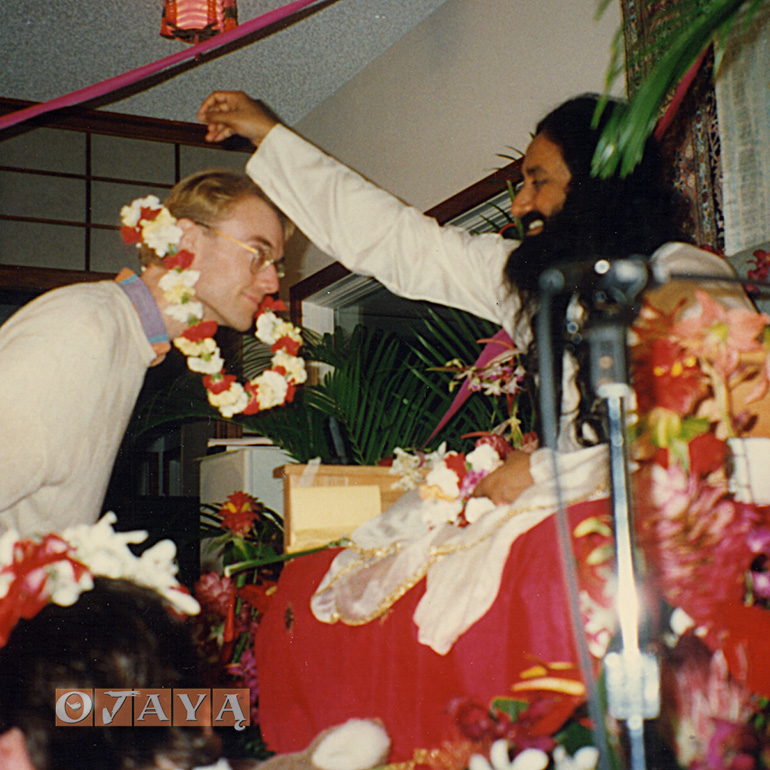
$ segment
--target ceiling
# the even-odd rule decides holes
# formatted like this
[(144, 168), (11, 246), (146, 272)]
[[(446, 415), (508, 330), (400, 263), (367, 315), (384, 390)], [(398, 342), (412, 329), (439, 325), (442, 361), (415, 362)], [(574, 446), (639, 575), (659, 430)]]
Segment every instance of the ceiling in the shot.
[[(446, 0), (321, 0), (282, 23), (252, 34), (232, 45), (227, 51), (217, 51), (156, 76), (154, 80), (83, 106), (171, 120), (194, 121), (197, 107), (209, 92), (219, 88), (244, 90), (268, 103), (289, 125), (297, 122), (442, 4)], [(0, 48), (3, 60), (0, 69), (0, 97), (46, 101), (161, 59), (188, 48), (186, 44), (159, 37), (162, 0), (27, 0), (8, 5), (0, 30)], [(289, 0), (238, 0), (239, 19), (242, 23), (287, 4)]]

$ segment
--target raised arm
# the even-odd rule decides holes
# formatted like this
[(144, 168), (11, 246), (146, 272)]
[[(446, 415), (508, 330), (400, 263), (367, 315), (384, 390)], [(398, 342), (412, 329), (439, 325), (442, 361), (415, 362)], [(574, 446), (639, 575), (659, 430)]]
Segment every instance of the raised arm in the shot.
[(375, 277), (391, 291), (403, 297), (452, 306), (499, 323), (512, 331), (519, 300), (504, 284), (503, 267), (516, 242), (506, 241), (495, 234), (473, 235), (459, 228), (441, 225), (369, 181), (281, 124), (267, 109), (241, 92), (214, 92), (202, 104), (198, 117), (209, 125), (208, 138), (214, 142), (238, 132), (259, 147), (246, 166), (247, 173), (317, 247), (356, 273)]

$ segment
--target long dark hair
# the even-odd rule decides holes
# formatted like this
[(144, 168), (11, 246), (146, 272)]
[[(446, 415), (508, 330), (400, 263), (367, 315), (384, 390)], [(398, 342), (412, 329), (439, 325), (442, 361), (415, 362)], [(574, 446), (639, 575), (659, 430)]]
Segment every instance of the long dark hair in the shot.
[(201, 727), (162, 726), (133, 729), (117, 727), (88, 727), (64, 728), (55, 726), (55, 689), (97, 688), (130, 689), (139, 688), (198, 688), (201, 684), (197, 657), (187, 626), (171, 615), (156, 592), (123, 580), (96, 578), (93, 590), (85, 592), (71, 608), (49, 604), (32, 619), (21, 619), (0, 654), (0, 733), (16, 726), (23, 731), (32, 764), (40, 770), (62, 770), (73, 767), (106, 770), (126, 770), (153, 766), (162, 757), (180, 768), (190, 768), (215, 762), (219, 750)]
[[(559, 146), (571, 176), (565, 203), (560, 211), (548, 218), (541, 233), (527, 238), (511, 254), (506, 265), (505, 274), (511, 288), (519, 293), (525, 312), (521, 319), (533, 319), (538, 309), (538, 280), (544, 270), (553, 266), (603, 257), (609, 259), (639, 255), (647, 258), (666, 242), (688, 240), (683, 234), (682, 206), (665, 176), (663, 162), (656, 140), (649, 138), (641, 161), (631, 174), (603, 179), (591, 175), (592, 158), (600, 135), (611, 113), (612, 103), (606, 108), (596, 126), (592, 124), (599, 96), (586, 94), (565, 102), (542, 119), (536, 128), (536, 135), (543, 135)], [(602, 422), (588, 381), (584, 347), (573, 346), (580, 365), (578, 381), (581, 397), (578, 423), (593, 427), (586, 438), (579, 429), (578, 438), (584, 443), (593, 443), (592, 432), (602, 439)], [(557, 333), (553, 341), (556, 372), (556, 390), (561, 404), (561, 379), (563, 352), (568, 344), (563, 334)], [(533, 343), (528, 353), (526, 362), (528, 372), (537, 372), (537, 345)], [(569, 297), (557, 298), (554, 318), (564, 319)], [(586, 313), (591, 307), (581, 297)]]

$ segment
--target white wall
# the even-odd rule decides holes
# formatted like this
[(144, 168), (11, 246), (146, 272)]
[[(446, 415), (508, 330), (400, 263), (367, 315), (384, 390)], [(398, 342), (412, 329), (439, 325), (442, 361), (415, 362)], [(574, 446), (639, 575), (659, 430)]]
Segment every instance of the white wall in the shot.
[[(449, 0), (300, 122), (297, 131), (393, 193), (424, 211), (477, 181), (508, 162), (495, 156), (514, 147), (524, 150), (537, 120), (566, 98), (581, 92), (602, 90), (613, 35), (621, 22), (619, 4), (614, 0), (599, 22), (594, 19), (596, 0)], [(330, 260), (312, 249), (304, 257), (300, 275), (309, 275)]]

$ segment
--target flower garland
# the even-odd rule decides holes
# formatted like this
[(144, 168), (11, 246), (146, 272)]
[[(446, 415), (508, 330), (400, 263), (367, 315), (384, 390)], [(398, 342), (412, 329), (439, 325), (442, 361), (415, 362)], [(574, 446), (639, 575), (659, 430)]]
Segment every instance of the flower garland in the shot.
[(217, 329), (216, 321), (203, 321), (203, 305), (195, 299), (195, 285), (201, 273), (190, 268), (195, 255), (178, 247), (183, 233), (175, 218), (156, 196), (151, 195), (134, 201), (121, 209), (122, 236), (125, 243), (148, 246), (161, 258), (168, 271), (160, 280), (159, 284), (169, 305), (164, 312), (179, 322), (188, 323), (185, 331), (173, 340), (174, 344), (187, 358), (188, 368), (205, 375), (203, 381), (209, 401), (226, 419), (241, 413), (249, 415), (293, 401), (296, 386), (306, 381), (305, 361), (297, 355), (302, 343), (301, 332), (296, 326), (278, 317), (275, 312), (287, 311), (285, 303), (267, 296), (257, 309), (255, 337), (270, 346), (273, 356), (270, 367), (243, 385), (232, 375), (226, 374), (220, 349), (213, 337)]
[(402, 478), (394, 485), (406, 489), (418, 487), (422, 503), (422, 519), (430, 529), (446, 523), (462, 527), (477, 521), (483, 514), (495, 507), (489, 499), (471, 497), (474, 488), (483, 478), (502, 464), (506, 450), (491, 440), (500, 438), (493, 436), (478, 440), (475, 449), (467, 454), (454, 451), (447, 451), (445, 442), (434, 452), (426, 454), (411, 454), (400, 448), (394, 449), (394, 460), (389, 472)]
[(50, 533), (40, 538), (20, 538), (15, 530), (10, 530), (0, 537), (0, 647), (4, 646), (20, 618), (31, 619), (49, 603), (65, 607), (74, 605), (81, 593), (94, 589), (93, 578), (99, 576), (115, 579), (124, 579), (156, 591), (176, 610), (184, 614), (195, 615), (201, 610), (199, 604), (176, 579), (176, 545), (170, 540), (160, 541), (136, 557), (128, 545), (143, 543), (147, 537), (146, 531), (116, 532), (111, 528), (118, 518), (110, 511), (94, 525), (76, 525), (59, 534)]

